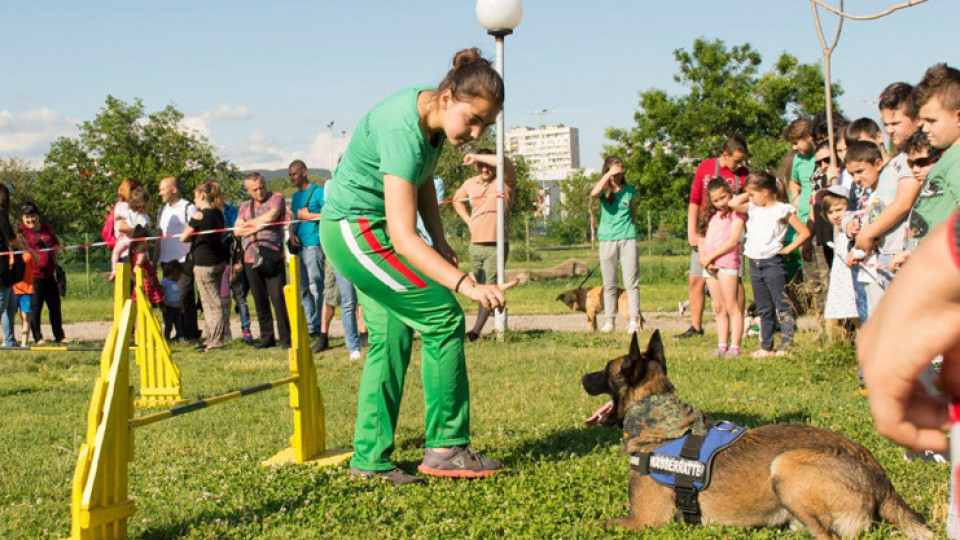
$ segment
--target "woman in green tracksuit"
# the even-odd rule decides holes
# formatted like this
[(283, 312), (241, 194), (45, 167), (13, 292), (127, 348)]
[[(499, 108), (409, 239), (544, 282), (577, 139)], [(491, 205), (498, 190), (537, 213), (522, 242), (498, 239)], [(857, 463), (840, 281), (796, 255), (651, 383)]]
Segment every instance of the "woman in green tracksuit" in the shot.
[[(487, 477), (502, 468), (501, 463), (481, 457), (469, 445), (469, 391), (463, 348), (465, 332), (464, 314), (453, 294), (458, 292), (491, 309), (505, 306), (504, 287), (477, 284), (456, 267), (456, 256), (445, 240), (431, 177), (445, 138), (457, 147), (476, 139), (495, 119), (503, 104), (503, 80), (475, 48), (457, 52), (452, 68), (436, 89), (424, 86), (404, 89), (378, 104), (359, 123), (326, 191), (326, 202), (320, 227), (321, 243), (330, 262), (356, 287), (369, 331), (370, 344), (360, 384), (351, 475), (380, 476), (398, 484), (424, 481), (394, 466), (390, 459), (414, 329), (422, 335), (422, 374), (425, 405), (426, 452), (418, 471), (427, 475), (466, 478)], [(418, 209), (434, 243), (429, 247), (415, 231)]]

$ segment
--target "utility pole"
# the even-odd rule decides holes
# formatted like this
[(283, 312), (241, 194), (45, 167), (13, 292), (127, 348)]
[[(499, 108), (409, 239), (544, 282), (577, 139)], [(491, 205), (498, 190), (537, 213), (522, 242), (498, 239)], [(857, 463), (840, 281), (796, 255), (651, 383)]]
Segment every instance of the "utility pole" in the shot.
[(332, 178), (332, 174), (335, 167), (334, 164), (334, 157), (335, 153), (334, 144), (333, 128), (336, 121), (331, 120), (327, 125), (329, 133), (328, 167)]

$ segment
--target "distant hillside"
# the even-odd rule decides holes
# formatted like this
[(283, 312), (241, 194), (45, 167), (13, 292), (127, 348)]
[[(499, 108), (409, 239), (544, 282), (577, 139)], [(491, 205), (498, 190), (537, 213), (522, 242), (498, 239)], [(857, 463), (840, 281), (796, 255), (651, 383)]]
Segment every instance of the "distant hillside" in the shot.
[[(256, 169), (250, 170), (242, 171), (244, 175), (254, 172), (262, 174), (267, 182), (279, 178), (288, 179), (288, 169), (271, 170)], [(332, 177), (332, 173), (330, 170), (323, 168), (308, 168), (308, 177), (313, 181), (320, 179), (326, 181)]]

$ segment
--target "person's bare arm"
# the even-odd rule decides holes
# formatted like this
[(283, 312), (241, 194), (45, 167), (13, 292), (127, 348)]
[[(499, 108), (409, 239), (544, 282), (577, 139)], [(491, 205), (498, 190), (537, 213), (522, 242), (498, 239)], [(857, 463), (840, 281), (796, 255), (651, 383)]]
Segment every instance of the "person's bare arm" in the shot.
[(860, 332), (857, 342), (857, 356), (862, 368), (872, 415), (879, 433), (897, 443), (919, 450), (945, 450), (948, 444), (943, 432), (947, 426), (948, 418), (945, 398), (931, 395), (917, 380), (936, 355), (944, 355), (939, 384), (944, 391), (953, 396), (960, 396), (960, 269), (952, 258), (949, 230), (953, 223), (951, 219), (936, 228), (919, 246), (886, 291), (877, 308)]
[(737, 218), (731, 225), (730, 235), (726, 241), (718, 247), (711, 253), (701, 257), (701, 265), (704, 266), (708, 265), (721, 256), (725, 254), (735, 247), (739, 242), (744, 226), (744, 220)]
[[(465, 224), (469, 225), (470, 221), (470, 215), (465, 202), (460, 199), (468, 198), (468, 194), (462, 185), (455, 193), (453, 199), (453, 206), (455, 211)], [(469, 182), (470, 178), (463, 183)]]
[(899, 182), (894, 200), (879, 213), (873, 222), (864, 226), (857, 235), (855, 247), (869, 252), (873, 250), (878, 238), (903, 220), (909, 213), (922, 187), (922, 183), (917, 180), (912, 176), (902, 178)]
[(801, 222), (795, 213), (791, 213), (788, 217), (788, 224), (797, 232), (796, 236), (792, 242), (778, 252), (784, 255), (792, 252), (802, 245), (811, 235), (809, 228)]
[(792, 180), (788, 183), (788, 187), (790, 198), (790, 203), (796, 208), (798, 207), (799, 197), (801, 190), (801, 185), (796, 180), (790, 179)]
[(734, 196), (728, 204), (730, 208), (744, 215), (747, 215), (749, 208), (749, 195), (746, 193), (741, 193), (741, 194)]
[(423, 241), (416, 232), (417, 190), (414, 184), (397, 176), (386, 174), (384, 178), (384, 198), (388, 233), (396, 251), (412, 265), (430, 279), (454, 291), (459, 292), (489, 308), (492, 300), (496, 308), (505, 305), (504, 291), (516, 282), (502, 286), (476, 284), (469, 278), (461, 280), (464, 274)]
[(696, 248), (699, 244), (699, 236), (697, 230), (698, 229), (697, 224), (700, 212), (700, 206), (696, 204), (690, 203), (688, 206), (687, 225), (688, 243), (690, 246)]
[(246, 220), (239, 217), (236, 222), (234, 233), (236, 236), (243, 237), (251, 236), (263, 228), (263, 226), (277, 221), (281, 215), (282, 210), (276, 209), (272, 209), (254, 218)]
[(458, 264), (458, 257), (446, 240), (439, 208), (436, 203), (437, 195), (433, 182), (425, 182), (417, 191), (417, 206), (426, 230), (433, 242), (433, 249), (454, 266)]

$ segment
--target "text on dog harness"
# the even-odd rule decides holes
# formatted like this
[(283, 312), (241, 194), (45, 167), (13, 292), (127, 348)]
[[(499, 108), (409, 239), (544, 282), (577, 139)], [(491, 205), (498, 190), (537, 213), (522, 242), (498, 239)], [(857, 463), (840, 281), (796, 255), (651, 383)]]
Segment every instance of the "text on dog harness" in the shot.
[(698, 492), (708, 488), (714, 460), (719, 452), (737, 440), (746, 432), (744, 428), (725, 421), (721, 421), (710, 425), (705, 436), (689, 433), (657, 448), (651, 452), (638, 452), (631, 455), (631, 468), (641, 474), (648, 475), (660, 484), (674, 488), (676, 496), (676, 505), (683, 515), (685, 523), (700, 524), (700, 510), (697, 498)]

